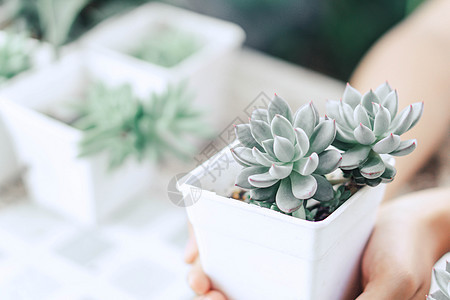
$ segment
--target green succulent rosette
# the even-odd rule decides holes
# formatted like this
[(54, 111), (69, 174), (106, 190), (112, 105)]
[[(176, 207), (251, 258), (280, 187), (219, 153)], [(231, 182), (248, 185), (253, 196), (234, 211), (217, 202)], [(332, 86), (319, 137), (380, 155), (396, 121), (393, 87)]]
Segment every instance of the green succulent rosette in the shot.
[(336, 121), (336, 138), (333, 144), (336, 148), (345, 151), (342, 155), (341, 169), (352, 175), (363, 184), (375, 185), (381, 182), (389, 182), (393, 180), (397, 170), (383, 158), (380, 154), (387, 154), (395, 156), (403, 156), (412, 152), (417, 147), (417, 141), (413, 139), (402, 141), (400, 136), (416, 125), (423, 112), (423, 102), (412, 104), (398, 113), (398, 94), (386, 82), (378, 87), (375, 91), (371, 90), (363, 95), (348, 84), (340, 101), (327, 100), (327, 115)]
[(336, 131), (336, 125), (334, 120), (320, 119), (318, 112), (312, 102), (304, 105), (293, 115), (288, 103), (276, 94), (267, 109), (256, 109), (252, 114), (249, 124), (235, 125), (235, 132), (240, 145), (231, 149), (234, 158), (243, 168), (236, 179), (236, 185), (244, 189), (250, 190), (251, 199), (257, 201), (272, 202), (276, 205), (275, 210), (280, 209), (283, 213), (301, 214), (305, 212), (303, 205), (304, 200), (312, 198), (319, 201), (331, 201), (334, 195), (333, 188), (324, 175), (332, 172), (339, 167), (342, 157), (338, 150), (328, 148), (335, 139)]

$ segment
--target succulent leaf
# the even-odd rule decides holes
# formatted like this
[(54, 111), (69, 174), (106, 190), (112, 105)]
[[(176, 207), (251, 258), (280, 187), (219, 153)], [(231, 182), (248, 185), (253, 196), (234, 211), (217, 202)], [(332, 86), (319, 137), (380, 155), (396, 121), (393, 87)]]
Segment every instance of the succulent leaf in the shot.
[(374, 134), (378, 137), (380, 137), (387, 131), (389, 127), (391, 122), (391, 118), (389, 110), (381, 105), (379, 105), (379, 107), (378, 111), (375, 116), (373, 130)]
[(375, 134), (367, 127), (360, 123), (360, 124), (354, 131), (354, 136), (355, 138), (360, 144), (365, 145), (369, 145), (373, 143), (376, 139)]
[(423, 113), (424, 105), (423, 101), (419, 103), (416, 103), (412, 104), (413, 108), (413, 113), (412, 122), (410, 126), (408, 127), (407, 131), (408, 131), (417, 124)]
[(379, 86), (375, 89), (375, 93), (379, 98), (380, 99), (385, 99), (390, 92), (392, 92), (392, 89), (388, 83), (389, 82), (385, 82)]
[(311, 100), (309, 103), (311, 106), (315, 115), (315, 121), (314, 126), (317, 126), (319, 124), (320, 120), (319, 112), (318, 111), (315, 105)]
[(307, 103), (309, 104), (305, 104), (299, 108), (295, 115), (295, 119), (293, 125), (294, 128), (301, 128), (305, 132), (308, 137), (310, 137), (315, 127), (318, 122), (316, 113), (312, 103)]
[(366, 161), (371, 149), (369, 146), (357, 145), (355, 147), (349, 150), (342, 154), (342, 158), (341, 167), (344, 170), (350, 170), (356, 168)]
[(252, 112), (251, 117), (252, 120), (257, 120), (262, 121), (268, 123), (268, 113), (267, 109), (263, 109), (259, 108), (257, 109), (256, 109)]
[(378, 112), (380, 107), (380, 104), (376, 103), (373, 102), (372, 104), (372, 108), (374, 115), (375, 117)]
[(400, 136), (392, 134), (389, 135), (372, 146), (372, 150), (380, 154), (386, 154), (391, 152), (397, 149), (400, 144), (401, 140), (400, 141)]
[(383, 161), (379, 155), (373, 152), (371, 152), (371, 154), (367, 160), (363, 163), (360, 169), (360, 172), (362, 176), (368, 179), (374, 179), (380, 177), (386, 169), (385, 165)]
[[(291, 123), (284, 117), (280, 115), (277, 114), (273, 119), (271, 124), (271, 128), (272, 136), (280, 136), (286, 138), (293, 144), (294, 144), (295, 139), (295, 135), (294, 130)], [(270, 139), (270, 128), (268, 132), (267, 129), (265, 129), (268, 134)]]
[(409, 154), (414, 151), (417, 145), (417, 141), (414, 139), (409, 139), (411, 140), (402, 141), (399, 145), (396, 150), (391, 152), (388, 154), (395, 156), (404, 156)]
[(352, 128), (356, 126), (356, 124), (354, 121), (354, 117), (353, 110), (351, 106), (347, 104), (342, 101), (340, 101), (339, 104), (339, 113), (342, 120), (345, 120), (348, 126)]
[(295, 128), (294, 130), (296, 135), (296, 141), (298, 146), (300, 150), (300, 156), (303, 157), (309, 150), (310, 146), (310, 142), (309, 138), (303, 129), (299, 128)]
[(279, 183), (276, 184), (267, 188), (255, 188), (250, 190), (250, 195), (251, 199), (258, 200), (262, 200), (266, 201), (271, 199), (275, 196), (279, 186)]
[(310, 147), (308, 153), (309, 154), (314, 152), (319, 153), (323, 152), (328, 146), (330, 146), (334, 139), (336, 134), (336, 125), (334, 120), (326, 120), (318, 124), (310, 138)]
[(306, 213), (305, 209), (303, 205), (301, 205), (298, 209), (293, 212), (292, 211), (292, 216), (296, 218), (302, 219), (306, 219)]
[(259, 120), (251, 119), (250, 122), (251, 133), (254, 139), (260, 144), (265, 140), (270, 139), (273, 137), (270, 133), (270, 127), (266, 122)]
[(271, 159), (270, 155), (267, 154), (262, 152), (258, 149), (255, 146), (252, 150), (252, 154), (253, 156), (259, 164), (260, 164), (267, 167), (271, 167), (274, 162), (275, 161), (271, 161)]
[(286, 138), (279, 136), (275, 136), (274, 141), (274, 152), (279, 161), (286, 162), (287, 162), (291, 161), (294, 156), (295, 153), (293, 144)]
[(356, 124), (360, 124), (361, 123), (370, 129), (372, 129), (372, 126), (368, 115), (365, 109), (359, 104), (355, 107), (355, 109), (353, 113), (353, 117)]
[(258, 149), (262, 147), (258, 144), (258, 143), (254, 138), (252, 134), (250, 125), (248, 124), (238, 124), (240, 125), (235, 125), (235, 133), (237, 138), (242, 145), (249, 148), (257, 147)]
[(235, 185), (245, 189), (250, 189), (254, 187), (249, 183), (248, 178), (253, 175), (258, 174), (264, 173), (268, 171), (268, 168), (257, 166), (253, 166), (251, 167), (245, 168), (241, 170), (241, 171), (236, 178)]
[(296, 143), (294, 147), (294, 156), (292, 160), (292, 161), (296, 161), (300, 159), (300, 158), (304, 156), (300, 147), (299, 144)]
[(301, 199), (308, 199), (312, 197), (316, 191), (317, 189), (317, 182), (313, 176), (311, 175), (303, 176), (296, 172), (292, 172), (290, 177), (292, 185), (292, 192), (296, 198)]
[(349, 105), (354, 109), (355, 107), (361, 103), (361, 97), (362, 97), (361, 93), (351, 86), (352, 85), (347, 84), (342, 98), (343, 102)]
[(343, 123), (345, 121), (341, 118), (339, 110), (340, 103), (339, 101), (331, 100), (327, 100), (326, 102), (326, 106), (327, 116), (335, 120), (339, 123)]
[(319, 158), (317, 154), (316, 153), (312, 153), (309, 157), (306, 157), (302, 158), (294, 163), (293, 166), (294, 171), (298, 172), (299, 173), (304, 176), (312, 174), (317, 168), (319, 162)]
[(277, 95), (275, 93), (275, 95), (270, 103), (268, 107), (268, 122), (271, 123), (274, 117), (278, 114), (283, 116), (291, 122), (292, 122), (292, 113), (290, 108), (287, 102), (283, 99)]
[(317, 182), (317, 189), (315, 193), (312, 197), (314, 199), (318, 201), (329, 201), (333, 199), (334, 197), (334, 191), (332, 186), (328, 180), (323, 176), (322, 175), (312, 174), (313, 178), (314, 177)]
[(392, 91), (386, 96), (382, 102), (382, 106), (384, 106), (389, 111), (391, 118), (391, 122), (394, 118), (398, 110), (398, 94), (396, 90), (395, 90), (393, 91)]
[(449, 300), (450, 298), (448, 297), (443, 293), (439, 290), (429, 295), (427, 295), (427, 300)]
[(352, 144), (356, 142), (356, 140), (354, 137), (353, 130), (351, 131), (339, 124), (336, 124), (336, 136), (337, 140), (342, 142)]
[(270, 156), (276, 160), (277, 160), (276, 157), (274, 150), (274, 139), (269, 139), (262, 142), (263, 147), (266, 153), (270, 155)]
[(380, 100), (376, 94), (371, 90), (370, 91), (363, 95), (362, 98), (362, 102), (361, 100), (362, 105), (366, 110), (371, 117), (373, 117), (375, 114), (372, 103), (380, 103)]
[(413, 121), (414, 112), (413, 111), (413, 106), (411, 105), (406, 108), (396, 117), (394, 119), (390, 127), (390, 131), (398, 135), (400, 135), (407, 131), (408, 129), (411, 125)]
[(269, 172), (264, 172), (266, 173), (253, 174), (255, 175), (248, 176), (248, 181), (253, 187), (262, 188), (266, 188), (271, 186), (278, 182), (278, 179), (274, 179), (270, 174)]
[(384, 162), (386, 168), (382, 175), (380, 177), (382, 180), (382, 182), (387, 183), (393, 181), (394, 178), (396, 174), (396, 170), (395, 167), (390, 164), (386, 162)]
[(283, 179), (287, 177), (291, 174), (293, 167), (293, 163), (289, 163), (281, 165), (274, 164), (270, 167), (269, 172), (272, 177), (278, 179)]
[(253, 157), (252, 151), (251, 149), (244, 147), (234, 147), (236, 148), (232, 148), (231, 150), (235, 157), (236, 157), (242, 162), (248, 165), (258, 165), (258, 163), (254, 156)]
[(342, 160), (342, 156), (338, 151), (333, 149), (328, 149), (330, 150), (325, 150), (325, 151), (318, 155), (319, 160), (318, 165), (314, 173), (321, 175), (329, 174), (335, 170), (339, 167)]
[(446, 297), (450, 297), (450, 296), (448, 293), (448, 288), (450, 280), (450, 272), (449, 272), (445, 270), (438, 269), (434, 269), (433, 272), (435, 277), (436, 283), (440, 290)]
[(236, 162), (240, 165), (244, 167), (250, 167), (251, 165), (244, 162), (239, 159), (235, 154), (233, 150), (231, 150), (232, 157), (233, 157)]
[(278, 189), (276, 196), (276, 203), (279, 209), (286, 213), (290, 213), (296, 210), (303, 204), (303, 200), (300, 199), (294, 196), (292, 189), (291, 179), (287, 178), (282, 180)]

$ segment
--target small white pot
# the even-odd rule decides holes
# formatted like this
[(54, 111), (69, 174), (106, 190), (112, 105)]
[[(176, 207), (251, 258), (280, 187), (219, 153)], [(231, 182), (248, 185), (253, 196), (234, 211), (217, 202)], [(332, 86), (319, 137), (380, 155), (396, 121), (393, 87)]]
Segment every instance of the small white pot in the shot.
[[(154, 74), (171, 82), (175, 82), (187, 80), (191, 89), (195, 95), (196, 102), (207, 112), (211, 122), (220, 131), (228, 120), (224, 119), (222, 111), (228, 101), (223, 91), (226, 84), (227, 75), (232, 65), (234, 53), (239, 50), (245, 38), (245, 33), (240, 27), (234, 24), (161, 3), (150, 3), (141, 6), (125, 14), (106, 20), (86, 34), (81, 38), (81, 42), (96, 48), (104, 54), (127, 62), (128, 64)], [(167, 25), (197, 37), (201, 40), (203, 45), (198, 51), (171, 68), (167, 68), (138, 59), (128, 54), (141, 45), (143, 40), (147, 38), (151, 29), (159, 25)]]
[[(227, 198), (234, 184), (234, 180), (241, 167), (233, 160), (227, 147), (223, 152), (190, 173), (186, 182), (178, 185), (187, 204), (194, 202), (187, 210), (189, 219), (193, 226), (199, 249), (202, 266), (211, 279), (214, 287), (224, 292), (229, 299), (293, 299), (312, 300), (355, 299), (355, 290), (358, 285), (359, 265), (362, 252), (374, 226), (377, 208), (383, 196), (385, 187), (384, 183), (374, 188), (364, 187), (322, 222), (312, 222), (285, 215), (275, 211)], [(201, 185), (188, 183), (198, 181)]]
[[(5, 128), (4, 121), (0, 118), (0, 170), (0, 185), (4, 184), (13, 179), (19, 176), (20, 168), (16, 158), (12, 147), (11, 140)], [(30, 48), (34, 49), (31, 59), (32, 68), (35, 69), (48, 65), (52, 57), (52, 51), (49, 45), (30, 38), (28, 42)], [(19, 80), (26, 71), (17, 75), (6, 82), (0, 83), (0, 89), (8, 86)], [(6, 40), (8, 34), (4, 31), (0, 31), (0, 44)]]
[(94, 54), (81, 51), (64, 57), (59, 63), (39, 71), (30, 72), (19, 81), (0, 92), (0, 113), (12, 138), (20, 164), (26, 167), (27, 171), (24, 178), (32, 198), (39, 203), (64, 215), (85, 224), (98, 223), (115, 211), (127, 201), (148, 187), (153, 173), (153, 167), (148, 163), (139, 163), (131, 159), (123, 166), (116, 170), (109, 171), (106, 155), (101, 154), (84, 158), (78, 158), (80, 142), (83, 136), (83, 132), (45, 114), (47, 113), (67, 109), (66, 105), (82, 97), (89, 84), (98, 81), (111, 86), (131, 82), (137, 94), (148, 95), (152, 90), (159, 91), (166, 87), (166, 83), (147, 74), (140, 74), (135, 71), (131, 72), (124, 66)]

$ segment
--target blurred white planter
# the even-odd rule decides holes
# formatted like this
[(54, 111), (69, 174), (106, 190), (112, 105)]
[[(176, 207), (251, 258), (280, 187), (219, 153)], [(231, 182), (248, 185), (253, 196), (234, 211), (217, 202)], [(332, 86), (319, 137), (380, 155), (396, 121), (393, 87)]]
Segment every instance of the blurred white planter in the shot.
[[(179, 186), (186, 203), (198, 201), (194, 204), (187, 207), (188, 217), (193, 226), (198, 244), (202, 266), (211, 279), (214, 286), (225, 292), (229, 299), (291, 299), (314, 300), (355, 299), (354, 293), (358, 284), (358, 270), (361, 254), (373, 228), (376, 216), (377, 207), (382, 199), (385, 187), (383, 183), (375, 188), (366, 187), (353, 196), (324, 221), (312, 222), (291, 217), (274, 211), (227, 198), (234, 184), (234, 179), (241, 168), (233, 159), (226, 148), (224, 154), (192, 171), (190, 179)], [(203, 172), (208, 165), (213, 175)], [(193, 186), (188, 183), (199, 180), (200, 185)], [(221, 174), (213, 173), (221, 168)]]
[[(187, 80), (191, 89), (195, 93), (196, 101), (209, 115), (211, 123), (215, 125), (216, 130), (224, 129), (225, 122), (229, 120), (224, 117), (223, 109), (230, 109), (226, 105), (229, 94), (225, 95), (224, 91), (232, 66), (234, 53), (239, 50), (245, 38), (245, 34), (241, 28), (234, 24), (171, 6), (159, 3), (149, 3), (123, 15), (117, 16), (103, 22), (82, 37), (81, 42), (99, 49), (104, 54), (127, 62), (128, 64), (154, 74), (171, 82), (176, 82), (180, 80)], [(152, 28), (161, 25), (166, 25), (199, 38), (203, 45), (198, 51), (171, 68), (167, 68), (141, 60), (128, 54), (142, 45), (143, 41), (148, 38)]]
[(128, 200), (149, 186), (153, 167), (147, 163), (140, 164), (131, 159), (124, 166), (112, 172), (107, 171), (107, 156), (102, 154), (86, 158), (78, 158), (78, 144), (83, 136), (83, 132), (44, 114), (60, 110), (62, 113), (66, 104), (81, 98), (90, 83), (100, 81), (111, 86), (131, 82), (137, 94), (147, 95), (151, 90), (158, 91), (166, 87), (164, 82), (149, 75), (127, 70), (126, 66), (116, 64), (97, 54), (81, 52), (65, 56), (59, 63), (39, 71), (30, 72), (19, 81), (0, 92), (0, 113), (12, 138), (19, 162), (27, 168), (25, 180), (32, 198), (39, 203), (64, 215), (85, 224), (93, 224), (102, 220), (124, 204)]
[[(0, 170), (0, 185), (1, 185), (19, 176), (20, 168), (13, 150), (10, 138), (5, 129), (4, 121), (0, 118)], [(33, 39), (28, 39), (29, 43), (28, 46), (34, 50), (31, 59), (32, 69), (37, 69), (45, 66), (50, 63), (52, 56), (52, 50), (49, 45)], [(20, 80), (27, 71), (25, 71), (17, 75), (6, 82), (0, 83), (0, 90)], [(4, 43), (8, 34), (4, 31), (0, 31), (0, 44)]]

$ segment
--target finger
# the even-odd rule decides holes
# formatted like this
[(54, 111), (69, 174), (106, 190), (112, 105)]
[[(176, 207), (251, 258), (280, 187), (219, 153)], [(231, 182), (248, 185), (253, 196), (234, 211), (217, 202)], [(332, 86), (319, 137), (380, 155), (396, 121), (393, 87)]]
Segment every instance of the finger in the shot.
[(188, 275), (188, 283), (191, 288), (196, 294), (203, 295), (210, 291), (211, 289), (211, 283), (209, 279), (202, 269), (198, 259), (197, 259), (193, 266)]
[(196, 297), (194, 300), (226, 300), (226, 297), (221, 293), (217, 291), (211, 291), (206, 294), (201, 296)]
[(198, 249), (194, 234), (191, 223), (188, 224), (189, 238), (185, 249), (185, 253), (184, 258), (185, 262), (189, 264), (193, 263), (198, 256)]

